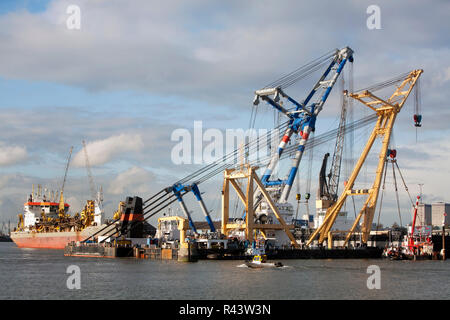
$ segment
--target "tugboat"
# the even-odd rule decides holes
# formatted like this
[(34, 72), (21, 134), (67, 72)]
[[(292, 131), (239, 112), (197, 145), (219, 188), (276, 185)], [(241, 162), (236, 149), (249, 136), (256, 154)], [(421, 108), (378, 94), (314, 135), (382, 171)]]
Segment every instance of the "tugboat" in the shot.
[(258, 255), (254, 255), (252, 261), (249, 261), (245, 262), (246, 265), (251, 268), (255, 268), (274, 267), (283, 267), (283, 265), (281, 262), (269, 263), (267, 261), (267, 257), (264, 253), (264, 255)]
[(401, 247), (390, 246), (392, 247), (386, 247), (383, 253), (383, 257), (388, 258), (393, 261), (396, 260), (409, 260), (407, 255), (403, 252), (403, 248)]
[(265, 253), (264, 249), (260, 248), (253, 248), (254, 256), (253, 254), (253, 259), (250, 261), (246, 261), (245, 264), (247, 267), (254, 268), (263, 268), (268, 267), (272, 268), (277, 267), (283, 267), (283, 264), (280, 262), (271, 263), (267, 262), (267, 256)]
[(417, 231), (416, 225), (417, 211), (420, 199), (420, 196), (417, 196), (416, 206), (415, 206), (412, 225), (410, 234), (405, 236), (404, 240), (400, 247), (394, 247), (386, 248), (383, 254), (383, 256), (390, 258), (392, 260), (423, 260), (432, 259), (433, 249), (433, 244), (431, 240), (431, 228), (423, 227), (423, 226)]

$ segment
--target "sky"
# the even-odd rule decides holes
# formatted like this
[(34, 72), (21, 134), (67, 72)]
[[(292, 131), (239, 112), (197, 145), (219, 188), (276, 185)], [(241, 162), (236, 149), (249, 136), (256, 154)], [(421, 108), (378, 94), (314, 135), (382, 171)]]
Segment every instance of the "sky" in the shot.
[[(81, 209), (90, 193), (81, 141), (86, 141), (95, 184), (103, 188), (107, 218), (111, 217), (119, 201), (130, 195), (146, 198), (197, 169), (195, 165), (175, 165), (171, 159), (171, 151), (177, 142), (171, 141), (171, 134), (178, 128), (192, 129), (195, 121), (203, 121), (203, 128), (233, 129), (248, 128), (254, 91), (285, 74), (333, 49), (348, 46), (354, 50), (354, 88), (360, 88), (414, 69), (424, 69), (421, 84), (423, 126), (416, 131), (412, 120), (414, 100), (411, 96), (397, 120), (392, 145), (398, 151), (398, 161), (412, 197), (416, 197), (422, 182), (424, 202), (450, 201), (446, 183), (450, 180), (448, 161), (450, 154), (449, 126), (450, 118), (450, 2), (444, 0), (427, 2), (417, 0), (391, 1), (234, 1), (139, 1), (97, 0), (43, 1), (22, 0), (0, 2), (0, 160), (0, 220), (15, 222), (33, 185), (41, 184), (52, 191), (60, 188), (70, 147), (75, 147), (64, 192), (73, 214)], [(318, 120), (316, 134), (335, 128), (339, 117), (339, 93), (334, 90)], [(392, 177), (387, 183), (380, 220), (387, 225), (399, 222)], [(206, 202), (216, 220), (220, 217), (221, 176), (204, 186)], [(314, 149), (310, 191), (314, 196), (323, 153), (333, 151), (333, 142)], [(67, 29), (67, 7), (77, 5), (81, 11), (80, 29)], [(373, 3), (380, 7), (381, 29), (369, 29), (366, 22), (370, 15), (366, 10)], [(274, 115), (269, 106), (261, 106), (257, 126), (271, 128)], [(410, 206), (407, 193), (399, 186), (403, 223), (410, 221)], [(353, 157), (357, 157), (370, 130), (366, 128), (355, 134)], [(304, 194), (309, 176), (307, 171), (309, 158), (305, 155), (300, 168), (300, 192)], [(305, 98), (313, 78), (291, 89), (290, 94), (299, 100)], [(359, 183), (367, 187), (373, 177), (375, 155), (367, 164)], [(354, 102), (354, 119), (370, 114), (363, 106)], [(201, 221), (202, 215), (195, 203), (188, 202), (195, 218)]]

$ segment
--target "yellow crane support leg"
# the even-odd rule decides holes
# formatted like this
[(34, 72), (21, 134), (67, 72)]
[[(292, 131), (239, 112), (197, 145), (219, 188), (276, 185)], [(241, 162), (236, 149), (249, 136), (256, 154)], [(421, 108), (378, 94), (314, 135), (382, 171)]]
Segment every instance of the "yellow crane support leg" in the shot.
[(347, 198), (349, 192), (352, 188), (356, 179), (373, 144), (377, 136), (377, 131), (381, 123), (382, 118), (378, 118), (378, 120), (360, 157), (341, 195), (335, 204), (328, 209), (325, 216), (324, 220), (322, 224), (311, 236), (306, 245), (310, 245), (311, 243), (317, 236), (320, 233), (321, 236), (318, 243), (322, 243), (335, 221), (339, 213)]
[(360, 220), (362, 216), (366, 211), (367, 205), (370, 199), (368, 197), (364, 205), (354, 222), (350, 230), (347, 235), (345, 240), (344, 245), (345, 247), (350, 239), (350, 238), (359, 223)]
[[(267, 191), (256, 173), (257, 167), (252, 167), (247, 165), (240, 170), (230, 169), (225, 170), (224, 175), (224, 179), (222, 195), (222, 233), (227, 236), (229, 231), (235, 229), (244, 230), (246, 239), (250, 241), (254, 239), (256, 232), (261, 232), (266, 239), (266, 230), (283, 230), (287, 235), (290, 240), (293, 247), (300, 248), (290, 230), (295, 226), (286, 224), (277, 207), (270, 195)], [(254, 223), (254, 191), (259, 190), (271, 208), (279, 224), (260, 224)], [(246, 217), (245, 224), (229, 223), (229, 199), (230, 185), (235, 191), (245, 207)], [(236, 180), (246, 180), (247, 184), (245, 194)]]
[(285, 232), (291, 242), (291, 245), (295, 247), (295, 248), (299, 248), (299, 246), (295, 238), (291, 232), (290, 233), (289, 227), (284, 220), (278, 210), (275, 204), (267, 191), (261, 181), (258, 177), (254, 171), (252, 171), (252, 176), (257, 185), (257, 186), (261, 192), (268, 203), (274, 214), (278, 220), (281, 225), (282, 225)]

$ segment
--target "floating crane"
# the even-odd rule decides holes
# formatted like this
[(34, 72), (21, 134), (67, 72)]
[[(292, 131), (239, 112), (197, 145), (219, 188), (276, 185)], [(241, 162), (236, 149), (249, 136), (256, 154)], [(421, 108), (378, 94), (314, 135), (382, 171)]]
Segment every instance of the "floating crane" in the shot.
[[(260, 100), (266, 101), (276, 109), (288, 117), (287, 121), (268, 132), (266, 136), (247, 142), (243, 147), (249, 152), (254, 152), (261, 140), (271, 138), (274, 132), (279, 133), (280, 142), (278, 150), (274, 156), (260, 159), (249, 165), (262, 165), (267, 167), (260, 186), (254, 191), (254, 198), (258, 192), (261, 199), (266, 199), (270, 194), (261, 191), (267, 187), (273, 186), (283, 191), (283, 196), (280, 201), (286, 201), (294, 181), (303, 152), (308, 149), (336, 138), (337, 129), (311, 138), (308, 136), (314, 129), (317, 116), (320, 112), (345, 64), (353, 61), (353, 51), (349, 48), (344, 48), (340, 50), (334, 50), (272, 83), (264, 89), (256, 91), (254, 105), (257, 106)], [(190, 186), (194, 183), (198, 185), (222, 173), (226, 170), (231, 170), (236, 167), (233, 161), (240, 150), (234, 150), (217, 161), (199, 169), (156, 193), (143, 202), (144, 221), (161, 212), (176, 201), (183, 203), (180, 199), (191, 190)], [(306, 97), (302, 102), (298, 102), (286, 94), (285, 89), (297, 81), (318, 70), (323, 66), (326, 66), (326, 70)], [(286, 180), (269, 181), (277, 161), (294, 155), (293, 164)], [(348, 124), (348, 128), (354, 129), (359, 128), (373, 122), (377, 117), (370, 116)], [(98, 235), (108, 235), (113, 230), (118, 219), (116, 219), (85, 240), (86, 241)], [(270, 200), (265, 200), (275, 215), (277, 210), (274, 198), (270, 196)], [(300, 137), (298, 144), (288, 145), (289, 141), (294, 133)], [(294, 106), (293, 109), (286, 109), (279, 99), (285, 99)], [(282, 223), (276, 227), (287, 231), (287, 225)], [(255, 180), (256, 174), (250, 174), (247, 179)], [(312, 102), (313, 96), (319, 96), (317, 102)], [(247, 198), (247, 207), (251, 200)], [(274, 203), (275, 211), (271, 205), (272, 201)], [(255, 207), (256, 201), (251, 204)]]
[[(336, 219), (348, 196), (367, 195), (367, 198), (361, 210), (355, 220), (351, 228), (347, 233), (345, 244), (346, 245), (362, 217), (363, 217), (362, 228), (362, 242), (366, 244), (369, 238), (376, 205), (383, 173), (385, 169), (386, 158), (388, 154), (388, 150), (390, 138), (397, 115), (401, 110), (409, 95), (423, 71), (419, 69), (400, 76), (369, 88), (353, 93), (347, 93), (348, 96), (359, 101), (372, 110), (377, 114), (377, 121), (361, 155), (357, 162), (349, 179), (345, 187), (340, 196), (334, 205), (328, 209), (322, 224), (311, 236), (307, 243), (309, 245), (319, 236), (318, 243), (322, 244), (325, 239), (331, 240), (330, 230)], [(371, 189), (353, 189), (355, 181), (375, 141), (378, 137), (382, 138), (382, 143), (375, 179)], [(400, 83), (392, 95), (386, 100), (378, 97), (371, 91), (373, 91), (395, 84)]]
[[(221, 159), (184, 177), (177, 182), (189, 185), (189, 181), (195, 180), (198, 185), (222, 173), (224, 169), (231, 169), (235, 166), (231, 161), (238, 152), (234, 150)], [(154, 194), (144, 201), (144, 221), (156, 215), (172, 204), (177, 201), (176, 195), (169, 188), (162, 189)], [(331, 140), (336, 140), (337, 129), (334, 129), (309, 139), (305, 147), (306, 150), (323, 144)], [(99, 235), (108, 237), (115, 228), (115, 224), (120, 220), (120, 209), (119, 212), (115, 218), (101, 229), (83, 241), (87, 241), (92, 238)], [(362, 118), (346, 125), (348, 130), (356, 130), (374, 122), (377, 118), (376, 114)], [(281, 159), (285, 159), (296, 152), (297, 146), (292, 145), (287, 147), (284, 153), (282, 154)], [(247, 143), (245, 147), (251, 149), (256, 148), (259, 142), (258, 139)], [(273, 129), (266, 134), (265, 138), (269, 138), (273, 133)], [(183, 196), (188, 192), (182, 189), (179, 194)], [(262, 163), (267, 163), (271, 158), (264, 158)]]
[[(247, 170), (225, 170), (224, 177), (224, 185), (222, 193), (222, 233), (227, 235), (230, 230), (244, 230), (246, 239), (251, 241), (255, 230), (266, 239), (274, 237), (280, 244), (290, 242), (294, 247), (298, 246), (290, 230), (295, 228), (289, 224), (292, 219), (292, 205), (287, 202), (310, 134), (315, 131), (316, 120), (347, 61), (353, 62), (353, 52), (350, 48), (346, 47), (340, 50), (336, 50), (326, 57), (299, 69), (298, 74), (292, 73), (256, 92), (253, 103), (256, 107), (262, 99), (276, 110), (288, 118), (287, 126), (276, 151), (273, 155), (260, 181), (255, 171), (259, 166), (248, 166)], [(326, 63), (328, 66), (302, 102), (297, 101), (286, 93), (285, 89), (309, 73), (318, 70), (321, 65)], [(271, 180), (273, 172), (293, 135), (298, 135), (298, 145), (293, 158), (291, 167), (285, 179)], [(245, 207), (243, 220), (246, 224), (234, 224), (228, 223), (229, 215), (229, 187), (230, 183)], [(236, 182), (240, 179), (247, 179), (247, 193), (245, 194)], [(290, 110), (284, 104), (290, 104), (294, 106)], [(258, 186), (254, 192), (253, 188), (254, 184)], [(273, 222), (278, 220), (278, 224)]]

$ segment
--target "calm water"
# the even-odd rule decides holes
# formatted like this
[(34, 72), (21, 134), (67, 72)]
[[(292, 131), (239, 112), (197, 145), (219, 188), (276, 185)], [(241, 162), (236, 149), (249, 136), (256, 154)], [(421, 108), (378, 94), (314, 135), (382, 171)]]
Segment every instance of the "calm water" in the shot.
[[(247, 299), (262, 299), (266, 300), (283, 299), (450, 299), (450, 261), (421, 261), (417, 262), (377, 260), (286, 260), (282, 262), (289, 267), (281, 269), (252, 269), (240, 267), (242, 261), (200, 261), (196, 263), (180, 263), (169, 261), (64, 257), (62, 250), (20, 249), (12, 243), (0, 243), (0, 299)], [(81, 290), (69, 290), (66, 286), (67, 277), (66, 270), (69, 265), (78, 265), (81, 270)], [(370, 275), (366, 273), (368, 265), (378, 265), (381, 270), (381, 290), (369, 290), (366, 285), (367, 279)]]

